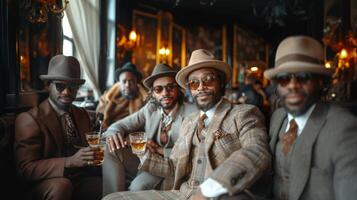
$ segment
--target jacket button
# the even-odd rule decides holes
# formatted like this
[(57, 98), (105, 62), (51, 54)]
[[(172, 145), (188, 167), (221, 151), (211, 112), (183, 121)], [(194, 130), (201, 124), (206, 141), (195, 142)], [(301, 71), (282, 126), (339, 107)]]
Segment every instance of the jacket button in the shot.
[(232, 178), (231, 181), (231, 185), (235, 185), (237, 183), (237, 179), (236, 178)]
[(201, 164), (202, 162), (201, 158), (200, 160), (199, 158), (197, 161), (198, 164)]

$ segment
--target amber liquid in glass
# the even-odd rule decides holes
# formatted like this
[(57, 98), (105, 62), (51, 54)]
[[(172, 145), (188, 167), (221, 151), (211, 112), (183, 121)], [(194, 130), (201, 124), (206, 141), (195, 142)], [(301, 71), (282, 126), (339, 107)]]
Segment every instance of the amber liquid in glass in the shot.
[(131, 145), (133, 153), (137, 154), (141, 154), (145, 152), (146, 146), (146, 142), (148, 141), (144, 140), (135, 140), (131, 142)]

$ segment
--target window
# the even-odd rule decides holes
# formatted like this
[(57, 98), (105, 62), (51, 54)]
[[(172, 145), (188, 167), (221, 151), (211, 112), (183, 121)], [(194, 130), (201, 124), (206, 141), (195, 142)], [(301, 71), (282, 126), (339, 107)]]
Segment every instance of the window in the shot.
[(74, 44), (72, 31), (69, 24), (68, 19), (66, 14), (64, 14), (64, 16), (62, 20), (63, 39), (63, 55), (70, 56), (74, 56), (75, 49), (75, 45)]

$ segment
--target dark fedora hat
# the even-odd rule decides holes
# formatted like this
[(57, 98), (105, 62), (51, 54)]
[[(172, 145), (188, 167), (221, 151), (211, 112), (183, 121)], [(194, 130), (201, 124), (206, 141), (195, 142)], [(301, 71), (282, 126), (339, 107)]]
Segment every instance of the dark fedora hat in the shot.
[(168, 76), (175, 78), (176, 74), (177, 74), (178, 70), (168, 65), (162, 63), (158, 63), (154, 68), (152, 74), (143, 81), (144, 86), (148, 89), (150, 89), (152, 86), (153, 82), (157, 79), (161, 77)]
[(57, 56), (52, 57), (49, 63), (48, 71), (48, 75), (40, 75), (40, 79), (43, 80), (61, 80), (66, 81), (75, 82), (79, 84), (84, 84), (85, 80), (80, 78), (80, 65), (78, 61), (75, 57), (69, 56), (59, 55), (55, 55)]
[(125, 63), (121, 68), (116, 69), (115, 73), (115, 77), (116, 81), (119, 81), (119, 77), (121, 73), (126, 72), (130, 72), (134, 74), (137, 78), (137, 82), (140, 82), (142, 78), (142, 77), (141, 73), (137, 70), (137, 68), (133, 63), (129, 62)]

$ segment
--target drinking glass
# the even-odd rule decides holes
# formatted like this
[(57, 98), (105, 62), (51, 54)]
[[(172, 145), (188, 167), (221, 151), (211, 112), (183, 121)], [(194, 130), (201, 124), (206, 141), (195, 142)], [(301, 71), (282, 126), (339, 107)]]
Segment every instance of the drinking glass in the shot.
[(89, 132), (84, 135), (86, 135), (86, 139), (90, 147), (93, 147), (100, 144), (100, 132), (94, 131), (93, 132)]
[(144, 132), (135, 132), (130, 134), (129, 135), (130, 145), (133, 153), (136, 154), (144, 154), (146, 149), (147, 139)]

